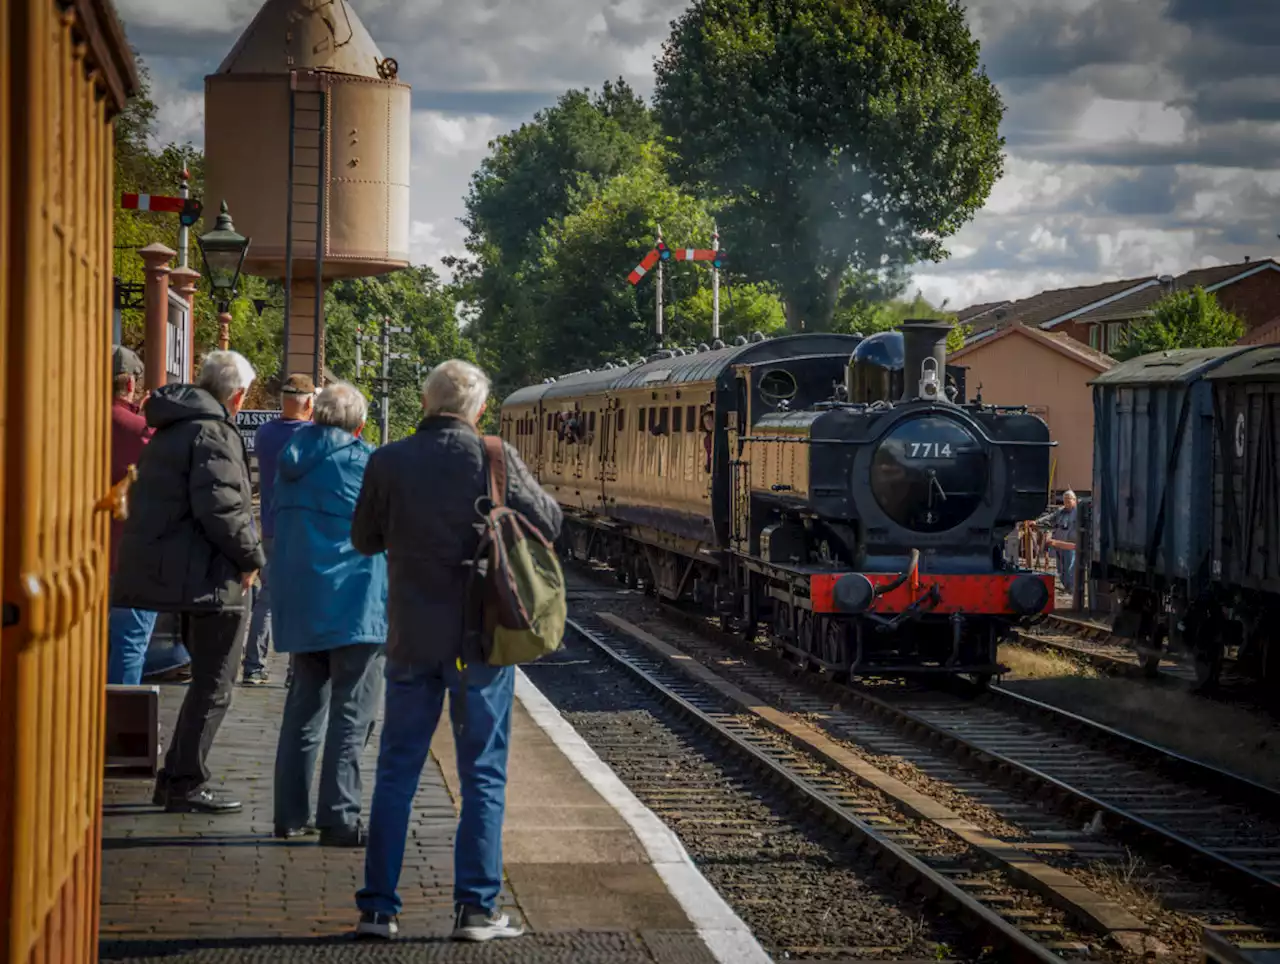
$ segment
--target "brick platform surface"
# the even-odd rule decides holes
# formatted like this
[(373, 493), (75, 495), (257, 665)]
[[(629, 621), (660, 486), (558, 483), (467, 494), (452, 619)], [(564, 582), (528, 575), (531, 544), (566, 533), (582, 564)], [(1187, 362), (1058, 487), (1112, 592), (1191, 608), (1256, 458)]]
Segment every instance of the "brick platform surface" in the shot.
[[(416, 798), (400, 890), (405, 906), (401, 919), (403, 941), (389, 947), (349, 939), (358, 915), (353, 896), (363, 880), (363, 851), (320, 847), (313, 838), (283, 842), (272, 837), (272, 775), (278, 728), (283, 713), (285, 658), (271, 654), (269, 686), (238, 687), (209, 759), (215, 781), (244, 803), (241, 813), (220, 817), (168, 814), (150, 804), (151, 782), (108, 776), (104, 797), (101, 950), (102, 959), (171, 961), (284, 960), (303, 957), (319, 961), (571, 961), (632, 962), (709, 960), (701, 943), (691, 932), (588, 931), (535, 933), (516, 941), (469, 947), (444, 941), (452, 923), (452, 847), (457, 812), (433, 749)], [(166, 743), (186, 687), (167, 684), (161, 689), (161, 724)], [(364, 755), (365, 813), (371, 796), (379, 728)], [(510, 889), (504, 886), (502, 902), (515, 919), (525, 920)]]

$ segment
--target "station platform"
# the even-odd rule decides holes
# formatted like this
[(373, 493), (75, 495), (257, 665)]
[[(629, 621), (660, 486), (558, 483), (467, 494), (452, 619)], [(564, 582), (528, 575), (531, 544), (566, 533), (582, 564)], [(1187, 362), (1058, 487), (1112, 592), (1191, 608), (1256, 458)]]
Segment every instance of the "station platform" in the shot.
[[(239, 687), (209, 758), (215, 782), (242, 800), (242, 812), (221, 817), (169, 814), (151, 804), (149, 780), (108, 776), (104, 796), (100, 955), (102, 960), (184, 962), (316, 960), (327, 961), (486, 961), (704, 964), (769, 960), (743, 924), (695, 868), (673, 834), (625, 788), (523, 674), (518, 675), (504, 836), (506, 912), (527, 925), (526, 936), (473, 946), (447, 941), (452, 924), (452, 850), (459, 792), (447, 707), (416, 796), (400, 891), (404, 902), (399, 940), (386, 943), (354, 940), (355, 892), (362, 883), (364, 851), (321, 847), (314, 838), (286, 842), (272, 837), (272, 787), (276, 734), (284, 703), (285, 658), (272, 654), (270, 685)], [(184, 693), (183, 684), (161, 686), (161, 732), (166, 740)], [(372, 796), (379, 729), (364, 754), (365, 814)]]

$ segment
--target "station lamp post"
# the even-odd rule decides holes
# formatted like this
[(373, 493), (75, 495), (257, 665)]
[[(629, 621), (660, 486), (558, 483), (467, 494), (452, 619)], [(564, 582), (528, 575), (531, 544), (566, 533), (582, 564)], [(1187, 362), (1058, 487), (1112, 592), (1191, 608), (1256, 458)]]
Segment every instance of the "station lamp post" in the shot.
[(236, 232), (227, 205), (224, 199), (213, 230), (197, 239), (201, 252), (212, 295), (218, 306), (219, 335), (218, 340), (219, 349), (225, 350), (229, 347), (230, 303), (235, 298), (241, 270), (251, 239)]

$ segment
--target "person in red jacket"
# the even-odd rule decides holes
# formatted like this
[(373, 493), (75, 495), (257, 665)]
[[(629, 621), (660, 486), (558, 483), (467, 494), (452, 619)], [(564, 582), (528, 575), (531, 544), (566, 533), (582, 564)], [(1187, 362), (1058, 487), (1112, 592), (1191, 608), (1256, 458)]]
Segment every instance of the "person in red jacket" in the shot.
[[(115, 484), (125, 476), (130, 465), (136, 465), (144, 448), (153, 433), (140, 410), (145, 399), (136, 403), (143, 373), (143, 365), (137, 355), (125, 346), (116, 345), (113, 351), (113, 395), (111, 413), (111, 484)], [(157, 618), (156, 612), (118, 607), (111, 607), (109, 621), (108, 684), (140, 684), (148, 645)], [(110, 575), (114, 579), (118, 563), (118, 553), (123, 521), (114, 519), (111, 524)]]

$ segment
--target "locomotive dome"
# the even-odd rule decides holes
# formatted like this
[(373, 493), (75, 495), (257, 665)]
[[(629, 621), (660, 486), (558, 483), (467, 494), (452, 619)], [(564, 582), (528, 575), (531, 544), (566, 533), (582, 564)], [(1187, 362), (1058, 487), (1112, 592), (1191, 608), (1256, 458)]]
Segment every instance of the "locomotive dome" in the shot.
[(894, 329), (865, 337), (854, 351), (850, 359), (846, 384), (849, 401), (864, 402), (880, 399), (896, 399), (902, 394), (905, 351), (903, 333)]

